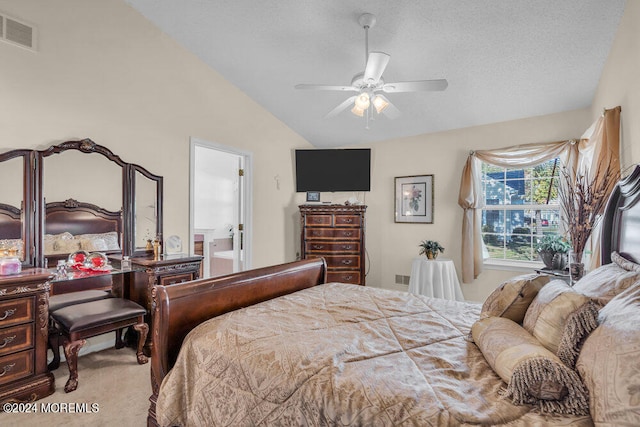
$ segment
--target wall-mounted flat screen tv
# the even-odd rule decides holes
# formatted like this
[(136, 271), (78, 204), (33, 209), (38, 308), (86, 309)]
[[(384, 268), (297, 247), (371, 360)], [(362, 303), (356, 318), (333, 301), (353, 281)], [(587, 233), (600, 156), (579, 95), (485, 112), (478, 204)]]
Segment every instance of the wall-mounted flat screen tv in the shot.
[(327, 192), (370, 191), (370, 175), (371, 149), (301, 149), (295, 151), (296, 181), (296, 192), (303, 192), (310, 191)]

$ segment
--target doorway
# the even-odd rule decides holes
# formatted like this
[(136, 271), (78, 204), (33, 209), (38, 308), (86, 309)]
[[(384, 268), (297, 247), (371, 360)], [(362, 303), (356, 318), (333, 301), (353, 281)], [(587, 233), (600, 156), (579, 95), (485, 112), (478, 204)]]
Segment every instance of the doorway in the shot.
[(237, 149), (194, 138), (190, 140), (190, 246), (193, 253), (203, 255), (201, 278), (214, 277), (250, 269), (251, 216), (251, 154)]

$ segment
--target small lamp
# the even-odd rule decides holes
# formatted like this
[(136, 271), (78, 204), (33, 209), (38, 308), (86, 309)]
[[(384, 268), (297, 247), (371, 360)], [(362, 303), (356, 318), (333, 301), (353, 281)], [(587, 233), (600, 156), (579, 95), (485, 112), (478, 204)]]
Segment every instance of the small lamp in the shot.
[(382, 112), (389, 104), (382, 96), (377, 95), (372, 101), (375, 109), (378, 114)]
[(351, 110), (352, 113), (357, 116), (362, 117), (364, 116), (364, 109), (358, 107), (358, 105), (354, 105), (354, 106)]
[(360, 93), (362, 94), (358, 95), (355, 101), (355, 106), (362, 110), (366, 110), (369, 107), (370, 103), (370, 99), (368, 94), (366, 93)]

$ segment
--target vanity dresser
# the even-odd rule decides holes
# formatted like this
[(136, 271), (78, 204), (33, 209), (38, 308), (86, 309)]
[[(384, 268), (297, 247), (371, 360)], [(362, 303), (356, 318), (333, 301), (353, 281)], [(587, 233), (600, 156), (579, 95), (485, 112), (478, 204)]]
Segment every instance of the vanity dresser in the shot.
[(327, 282), (338, 282), (365, 285), (365, 212), (367, 207), (363, 205), (309, 205), (299, 205), (301, 225), (301, 255), (302, 259), (321, 257), (325, 258), (328, 267), (327, 276)]
[(50, 271), (38, 268), (31, 268), (14, 275), (0, 276), (0, 407), (5, 403), (18, 403), (31, 402), (52, 394), (55, 390), (54, 375), (47, 370), (48, 301), (49, 281), (54, 277)]
[[(153, 325), (153, 314), (156, 302), (155, 298), (156, 286), (161, 285), (166, 286), (197, 279), (199, 278), (202, 265), (202, 255), (174, 254), (161, 254), (157, 259), (153, 257), (137, 257), (131, 258), (133, 278), (125, 292), (125, 297), (139, 304), (147, 309), (146, 321), (147, 325)], [(150, 356), (152, 347), (152, 334), (148, 334), (144, 349), (145, 355)], [(114, 256), (109, 258), (118, 266), (121, 262), (121, 256)]]

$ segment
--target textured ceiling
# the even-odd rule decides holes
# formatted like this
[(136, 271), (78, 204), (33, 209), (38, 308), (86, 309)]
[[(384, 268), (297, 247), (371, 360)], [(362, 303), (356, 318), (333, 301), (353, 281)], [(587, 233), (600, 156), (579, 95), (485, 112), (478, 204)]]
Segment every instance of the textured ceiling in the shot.
[[(317, 147), (332, 147), (357, 144), (498, 122), (583, 108), (590, 105), (624, 8), (625, 0), (369, 0), (124, 0), (154, 24), (217, 71), (276, 117)], [(357, 19), (364, 12), (375, 14), (378, 22), (369, 32), (369, 50), (390, 53), (391, 59), (383, 77), (386, 82), (447, 78), (449, 85), (445, 92), (391, 93), (386, 96), (403, 114), (395, 120), (380, 115), (365, 130), (365, 120), (345, 111), (331, 120), (323, 117), (352, 93), (296, 90), (294, 86), (299, 83), (349, 85), (354, 74), (363, 71), (365, 63), (365, 34)]]

